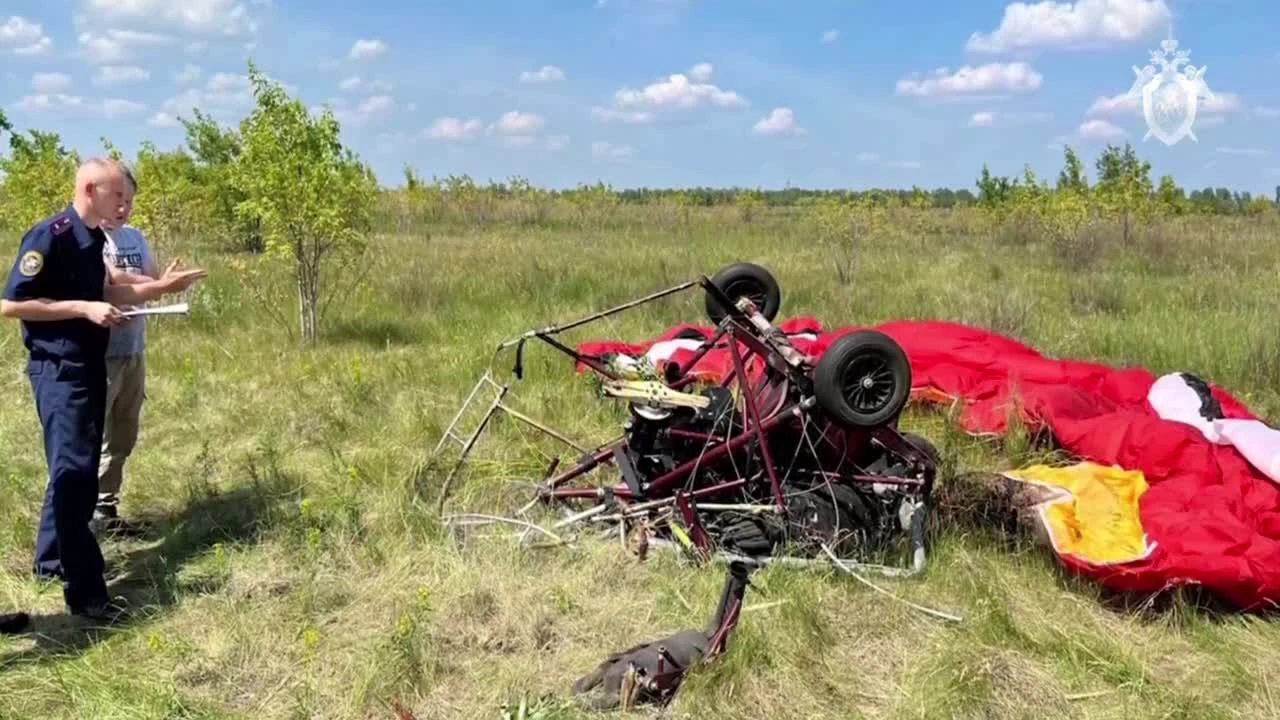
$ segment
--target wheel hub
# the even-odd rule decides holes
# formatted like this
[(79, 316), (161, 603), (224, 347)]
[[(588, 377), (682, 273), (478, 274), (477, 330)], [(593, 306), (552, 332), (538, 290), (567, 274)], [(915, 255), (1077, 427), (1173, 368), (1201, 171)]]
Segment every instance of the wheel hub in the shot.
[(870, 354), (853, 360), (846, 372), (845, 395), (853, 406), (864, 412), (874, 412), (889, 400), (892, 391), (893, 381), (891, 372), (882, 358)]

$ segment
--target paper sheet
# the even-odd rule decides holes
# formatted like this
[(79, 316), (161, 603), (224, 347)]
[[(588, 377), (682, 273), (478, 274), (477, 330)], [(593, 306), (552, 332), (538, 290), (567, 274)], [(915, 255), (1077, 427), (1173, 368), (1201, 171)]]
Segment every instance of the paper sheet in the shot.
[(125, 317), (132, 317), (154, 315), (185, 315), (189, 313), (189, 303), (172, 304), (172, 305), (124, 310), (121, 314)]

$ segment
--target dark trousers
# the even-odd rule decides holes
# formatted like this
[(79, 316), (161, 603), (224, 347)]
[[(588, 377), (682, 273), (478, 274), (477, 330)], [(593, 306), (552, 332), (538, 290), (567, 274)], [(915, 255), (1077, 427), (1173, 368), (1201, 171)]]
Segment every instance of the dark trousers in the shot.
[(27, 364), (37, 410), (43, 428), (46, 458), (49, 473), (47, 489), (35, 548), (35, 571), (38, 576), (61, 578), (64, 584), (64, 598), (71, 611), (108, 600), (104, 576), (104, 559), (90, 526), (96, 499), (106, 397), (106, 372), (104, 360), (85, 361), (62, 359), (34, 358)]

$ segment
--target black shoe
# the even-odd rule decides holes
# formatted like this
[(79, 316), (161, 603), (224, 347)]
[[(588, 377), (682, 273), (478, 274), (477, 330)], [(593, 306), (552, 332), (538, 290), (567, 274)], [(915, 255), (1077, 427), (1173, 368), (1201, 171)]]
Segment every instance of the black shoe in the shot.
[(4, 613), (0, 614), (0, 634), (16, 634), (22, 632), (28, 628), (30, 624), (30, 617), (28, 613), (22, 612)]
[(68, 608), (71, 615), (92, 622), (104, 624), (111, 624), (127, 619), (127, 609), (126, 602), (123, 598), (117, 597), (106, 601), (88, 604), (84, 606)]
[(98, 506), (90, 523), (91, 531), (96, 535), (104, 534), (110, 536), (130, 537), (144, 535), (148, 528), (144, 524), (130, 522), (118, 517), (117, 512), (114, 506)]

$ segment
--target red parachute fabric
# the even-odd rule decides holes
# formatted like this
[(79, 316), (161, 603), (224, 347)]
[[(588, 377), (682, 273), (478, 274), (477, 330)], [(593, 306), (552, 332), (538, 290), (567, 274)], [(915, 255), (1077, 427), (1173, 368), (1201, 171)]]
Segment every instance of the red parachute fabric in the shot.
[[(906, 351), (913, 372), (913, 396), (924, 401), (960, 400), (965, 406), (959, 422), (968, 433), (1004, 434), (1011, 413), (1017, 413), (1029, 429), (1049, 428), (1064, 449), (1083, 460), (1142, 472), (1150, 487), (1140, 500), (1141, 522), (1155, 550), (1138, 562), (1096, 565), (1072, 556), (1058, 555), (1066, 567), (1119, 591), (1152, 592), (1180, 584), (1199, 583), (1242, 609), (1259, 610), (1280, 600), (1280, 488), (1255, 468), (1232, 446), (1211, 444), (1195, 427), (1159, 417), (1146, 399), (1156, 375), (1142, 368), (1120, 369), (1089, 361), (1052, 359), (1016, 340), (976, 327), (942, 321), (894, 321), (871, 327), (893, 337)], [(816, 358), (840, 336), (862, 328), (846, 326), (826, 332), (815, 318), (797, 318), (778, 325), (791, 339), (798, 350)], [(637, 357), (691, 328), (710, 336), (714, 328), (683, 323), (646, 342), (630, 343), (609, 340), (582, 343), (578, 350), (590, 354), (616, 352)], [(726, 344), (707, 353), (694, 370), (713, 381), (732, 371), (732, 360)], [(1221, 388), (1210, 385), (1227, 418), (1256, 419), (1247, 407)], [(666, 351), (665, 359), (686, 364), (695, 352), (687, 347)]]

